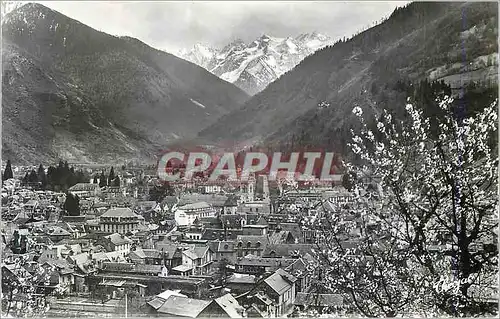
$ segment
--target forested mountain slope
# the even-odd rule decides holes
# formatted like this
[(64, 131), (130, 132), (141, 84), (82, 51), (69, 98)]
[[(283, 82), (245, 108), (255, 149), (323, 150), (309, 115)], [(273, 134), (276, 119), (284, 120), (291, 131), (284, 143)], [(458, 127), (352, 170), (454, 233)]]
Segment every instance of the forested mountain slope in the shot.
[(74, 161), (111, 161), (132, 158), (153, 160), (158, 151), (171, 141), (182, 138), (195, 136), (198, 131), (212, 123), (222, 115), (234, 109), (249, 97), (242, 90), (210, 73), (202, 68), (167, 53), (154, 49), (133, 38), (112, 36), (93, 29), (39, 4), (27, 4), (7, 14), (2, 24), (3, 48), (2, 142), (4, 158), (11, 158), (13, 162), (29, 162), (33, 160), (62, 158)]

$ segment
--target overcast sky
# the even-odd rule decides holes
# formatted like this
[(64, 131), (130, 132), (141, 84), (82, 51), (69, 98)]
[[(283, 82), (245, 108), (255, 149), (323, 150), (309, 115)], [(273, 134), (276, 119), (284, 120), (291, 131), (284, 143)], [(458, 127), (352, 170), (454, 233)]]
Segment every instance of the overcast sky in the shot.
[(217, 2), (157, 2), (97, 2), (83, 1), (79, 2), (65, 1), (37, 1), (47, 6), (81, 22), (101, 31), (115, 35), (126, 35), (134, 37), (156, 48), (176, 53), (181, 48), (190, 48), (196, 43), (202, 43), (223, 46), (232, 40), (240, 38), (247, 42), (253, 40), (263, 34), (280, 37), (295, 36), (301, 33), (316, 31), (330, 36), (335, 39), (345, 36), (349, 37), (355, 32), (390, 14), (398, 6), (402, 6), (406, 2), (274, 2), (229, 1)]

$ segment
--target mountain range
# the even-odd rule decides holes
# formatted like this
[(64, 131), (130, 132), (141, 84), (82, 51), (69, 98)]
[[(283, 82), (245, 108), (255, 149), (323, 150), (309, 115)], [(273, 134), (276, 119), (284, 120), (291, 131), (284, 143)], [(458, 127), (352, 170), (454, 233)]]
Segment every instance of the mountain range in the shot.
[[(268, 68), (270, 61), (281, 54), (290, 59), (298, 39), (278, 39), (265, 35), (248, 45), (238, 40), (219, 50), (198, 48), (198, 65), (151, 47), (134, 38), (112, 36), (98, 31), (39, 4), (27, 4), (8, 13), (2, 21), (2, 157), (16, 163), (47, 163), (62, 158), (74, 162), (122, 162), (133, 159), (153, 161), (160, 152), (173, 144), (234, 145), (241, 147), (252, 145), (279, 146), (283, 145), (314, 146), (344, 153), (351, 129), (356, 127), (357, 120), (352, 113), (353, 106), (360, 106), (365, 114), (377, 116), (384, 109), (397, 110), (404, 106), (406, 95), (400, 83), (416, 83), (424, 79), (444, 81), (457, 93), (463, 87), (474, 88), (476, 95), (488, 99), (497, 97), (498, 71), (498, 3), (414, 2), (396, 10), (383, 22), (353, 37), (321, 48), (302, 59), (288, 72), (286, 62), (279, 68)], [(319, 37), (314, 33), (303, 37)], [(252, 50), (259, 53), (252, 59)], [(252, 96), (237, 86), (245, 88)]]
[(393, 110), (404, 108), (407, 92), (401, 88), (401, 83), (417, 83), (422, 80), (445, 81), (456, 93), (463, 87), (474, 87), (478, 96), (487, 91), (497, 97), (498, 71), (498, 7), (496, 3), (472, 3), (414, 2), (394, 11), (390, 17), (381, 23), (349, 39), (319, 50), (302, 61), (295, 68), (267, 86), (264, 90), (254, 96), (238, 109), (222, 117), (215, 123), (198, 134), (200, 140), (229, 145), (249, 145), (262, 144), (268, 146), (288, 145), (303, 146), (310, 145), (344, 153), (352, 131), (359, 122), (351, 110), (356, 106), (361, 107), (367, 116), (378, 116), (383, 109)]
[(240, 39), (233, 41), (222, 48), (215, 48), (209, 45), (197, 44), (190, 50), (182, 50), (177, 55), (206, 69), (222, 79), (234, 84), (244, 90), (249, 94), (253, 95), (261, 91), (270, 83), (276, 80), (282, 75), (295, 67), (304, 58), (325, 46), (333, 44), (333, 40), (327, 36), (314, 32), (301, 34), (296, 37), (288, 37), (284, 38), (274, 37), (265, 34), (251, 42), (247, 43)]
[(152, 48), (136, 39), (128, 37), (117, 37), (102, 33), (42, 5), (30, 3), (14, 10), (6, 15), (2, 22), (3, 45), (2, 50), (3, 93), (2, 98), (2, 155), (16, 163), (52, 161), (58, 158), (64, 158), (74, 162), (121, 162), (125, 159), (152, 159), (169, 143), (175, 140), (193, 137), (201, 129), (216, 121), (220, 116), (233, 110), (248, 98), (247, 94), (232, 84), (222, 80), (202, 68), (170, 54)]

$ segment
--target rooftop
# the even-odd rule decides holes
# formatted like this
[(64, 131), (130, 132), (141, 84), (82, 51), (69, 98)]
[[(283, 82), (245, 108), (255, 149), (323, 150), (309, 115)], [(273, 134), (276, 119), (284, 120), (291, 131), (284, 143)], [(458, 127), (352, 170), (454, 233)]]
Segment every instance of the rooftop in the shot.
[(192, 249), (183, 251), (183, 255), (184, 254), (189, 258), (194, 260), (195, 259), (201, 259), (207, 252), (209, 248), (210, 247), (195, 247)]
[(171, 295), (182, 297), (187, 297), (179, 292), (181, 291), (179, 290), (166, 290), (156, 296), (165, 300), (167, 300)]
[(222, 296), (216, 299), (215, 300), (215, 301), (226, 313), (230, 318), (241, 318), (242, 314), (243, 308), (238, 302), (232, 295), (228, 293), (228, 294)]
[(201, 201), (203, 202), (199, 202), (188, 204), (178, 207), (179, 210), (190, 210), (205, 209), (209, 209), (212, 207), (207, 202)]
[(48, 229), (48, 234), (52, 236), (67, 236), (71, 235), (69, 232), (62, 228), (58, 226), (54, 226)]
[(138, 217), (138, 215), (133, 212), (130, 208), (110, 208), (110, 209), (105, 212), (105, 213), (100, 216), (102, 217)]
[(296, 259), (276, 258), (267, 258), (252, 256), (251, 255), (241, 258), (241, 257), (237, 259), (236, 264), (242, 266), (252, 266), (273, 267), (287, 267), (292, 264), (296, 261)]
[(227, 282), (230, 283), (241, 283), (254, 284), (255, 282), (255, 276), (253, 275), (249, 275), (234, 273), (232, 276), (227, 279)]
[(113, 233), (115, 234), (112, 234), (104, 237), (108, 239), (115, 245), (131, 244), (133, 241), (127, 237), (123, 235), (117, 233)]
[(86, 183), (78, 183), (73, 186), (69, 188), (69, 191), (90, 191), (95, 190), (99, 188), (99, 186), (98, 184)]
[(191, 266), (185, 265), (180, 265), (178, 266), (177, 266), (173, 268), (172, 269), (172, 270), (180, 272), (184, 272), (189, 271), (193, 269)]
[(264, 281), (267, 285), (277, 293), (280, 294), (284, 293), (286, 291), (292, 287), (293, 282), (295, 282), (296, 278), (285, 271), (281, 269), (278, 269), (278, 270), (266, 279)]
[(168, 315), (186, 317), (196, 318), (212, 301), (201, 300), (182, 297), (176, 296), (170, 296), (165, 302), (158, 310), (159, 313), (164, 313)]
[(224, 195), (210, 194), (184, 194), (179, 200), (179, 205), (183, 205), (196, 203), (199, 202), (203, 202), (216, 206), (223, 206), (226, 201), (227, 201), (228, 197)]

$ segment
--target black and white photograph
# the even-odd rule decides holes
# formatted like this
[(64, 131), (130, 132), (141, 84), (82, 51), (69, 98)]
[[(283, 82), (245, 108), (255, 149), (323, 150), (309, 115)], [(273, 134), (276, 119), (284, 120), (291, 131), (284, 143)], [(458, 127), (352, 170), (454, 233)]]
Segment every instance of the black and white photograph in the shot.
[(1, 318), (394, 318), (499, 317), (499, 213), (498, 2), (406, 1), (1, 1), (1, 213), (0, 218)]

